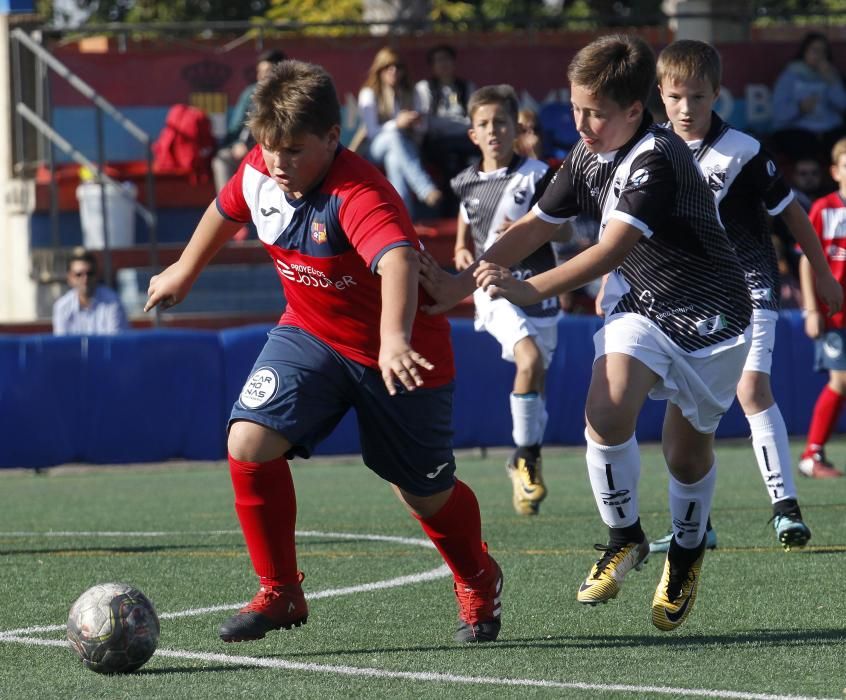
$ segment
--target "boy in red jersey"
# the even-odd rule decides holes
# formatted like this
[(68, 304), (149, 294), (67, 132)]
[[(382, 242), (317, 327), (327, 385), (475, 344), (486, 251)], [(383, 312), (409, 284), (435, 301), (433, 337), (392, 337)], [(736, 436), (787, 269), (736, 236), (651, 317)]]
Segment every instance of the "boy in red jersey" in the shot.
[[(846, 352), (843, 347), (846, 336), (846, 310), (827, 315), (828, 310), (815, 293), (813, 270), (804, 256), (800, 262), (800, 278), (804, 302), (805, 330), (808, 336), (816, 341), (815, 369), (829, 372), (829, 381), (818, 397), (809, 427), (806, 446), (798, 465), (800, 474), (813, 478), (836, 478), (844, 475), (826, 459), (824, 449), (839, 415), (846, 393)], [(846, 139), (841, 139), (832, 148), (831, 176), (839, 185), (838, 190), (815, 201), (809, 214), (811, 222), (819, 237), (829, 265), (835, 278), (846, 287), (846, 190)]]
[(260, 587), (252, 602), (220, 626), (220, 637), (227, 642), (261, 639), (267, 631), (302, 625), (308, 614), (294, 543), (296, 501), (288, 459), (295, 456), (309, 457), (315, 446), (333, 430), (351, 406), (357, 411), (364, 463), (392, 486), (453, 571), (460, 618), (457, 642), (495, 641), (499, 631), (502, 573), (482, 542), (479, 507), (471, 488), (455, 478), (451, 423), (454, 367), (447, 319), (421, 313), (418, 298), (419, 241), (400, 197), (376, 168), (340, 145), (340, 106), (330, 76), (320, 66), (285, 60), (257, 88), (249, 125), (258, 143), (206, 211), (179, 260), (151, 280), (145, 310), (180, 303), (210, 258), (251, 218), (278, 271), (288, 306), (257, 360), (229, 419), (228, 452), (236, 509)]

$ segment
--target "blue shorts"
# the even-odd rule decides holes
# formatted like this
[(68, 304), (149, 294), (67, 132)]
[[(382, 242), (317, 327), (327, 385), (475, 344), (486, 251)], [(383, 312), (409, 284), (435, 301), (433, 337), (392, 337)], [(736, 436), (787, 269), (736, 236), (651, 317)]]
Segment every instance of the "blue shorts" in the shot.
[(330, 434), (351, 407), (356, 411), (363, 461), (376, 474), (413, 495), (428, 496), (448, 489), (454, 482), (455, 463), (452, 444), (453, 383), (430, 389), (419, 388), (412, 392), (401, 390), (393, 397), (389, 395), (379, 372), (346, 358), (306, 331), (293, 326), (279, 326), (272, 330), (231, 413), (229, 425), (238, 420), (251, 421), (275, 430), (293, 445), (286, 457), (300, 456), (308, 458), (318, 444)]
[(817, 371), (836, 370), (846, 370), (846, 330), (840, 329), (833, 329), (824, 333), (821, 337), (815, 340), (815, 356), (814, 369)]

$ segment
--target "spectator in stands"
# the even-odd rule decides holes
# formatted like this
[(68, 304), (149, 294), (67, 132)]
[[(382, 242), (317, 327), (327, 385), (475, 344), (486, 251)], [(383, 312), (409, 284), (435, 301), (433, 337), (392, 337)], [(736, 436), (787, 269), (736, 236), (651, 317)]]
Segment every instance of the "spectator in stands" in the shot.
[(98, 284), (97, 259), (91, 252), (80, 249), (68, 260), (67, 273), (67, 281), (71, 289), (58, 299), (53, 306), (53, 331), (55, 335), (112, 335), (129, 328), (128, 319), (119, 298), (115, 292), (106, 286)]
[(822, 185), (822, 171), (819, 161), (811, 157), (800, 157), (793, 165), (791, 172), (791, 187), (798, 202), (806, 212), (809, 212), (813, 201), (822, 195), (821, 189)]
[(234, 174), (244, 156), (255, 144), (249, 129), (246, 125), (246, 120), (251, 108), (253, 94), (257, 85), (270, 71), (274, 65), (286, 59), (287, 55), (282, 50), (270, 49), (259, 54), (256, 65), (256, 82), (249, 85), (243, 90), (229, 117), (226, 133), (212, 162), (212, 166), (216, 191), (220, 191)]
[(422, 165), (420, 146), (423, 124), (405, 64), (393, 49), (386, 47), (378, 51), (370, 67), (366, 80), (359, 93), (358, 104), (367, 140), (357, 149), (377, 165), (384, 167), (388, 179), (400, 195), (409, 211), (414, 214), (414, 197), (429, 207), (437, 207), (444, 196)]
[(844, 127), (844, 113), (846, 109), (846, 93), (841, 76), (834, 65), (831, 47), (826, 35), (816, 32), (807, 33), (802, 41), (795, 59), (785, 68), (775, 83), (773, 95), (773, 128), (772, 145), (776, 151), (792, 162), (802, 157), (812, 156), (818, 159), (827, 158), (832, 146), (846, 131)]
[(543, 153), (543, 146), (540, 127), (538, 121), (537, 113), (533, 109), (523, 108), (518, 113), (518, 132), (514, 147), (515, 151), (523, 156), (540, 160), (544, 160)]
[(422, 148), (423, 160), (436, 168), (440, 177), (447, 182), (467, 166), (471, 160), (478, 156), (478, 152), (468, 135), (470, 120), (467, 109), (469, 97), (476, 87), (469, 81), (456, 75), (456, 51), (451, 45), (440, 44), (427, 51), (427, 61), (431, 76), (416, 83), (415, 92), (423, 122), (425, 133)]

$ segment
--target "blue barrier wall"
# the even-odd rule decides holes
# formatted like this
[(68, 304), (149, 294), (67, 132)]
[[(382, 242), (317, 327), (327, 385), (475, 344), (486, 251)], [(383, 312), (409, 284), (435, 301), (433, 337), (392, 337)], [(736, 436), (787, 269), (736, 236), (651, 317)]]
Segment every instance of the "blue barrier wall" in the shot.
[[(216, 459), (225, 457), (225, 426), (229, 411), (266, 337), (267, 328), (253, 326), (220, 331), (136, 331), (112, 337), (60, 338), (45, 335), (0, 337), (0, 467), (39, 467), (71, 462), (116, 463), (158, 461), (171, 458)], [(513, 382), (513, 365), (501, 360), (497, 343), (486, 333), (475, 333), (469, 320), (453, 320), (453, 338), (457, 370), (454, 425), (456, 447), (512, 445), (508, 396)], [(593, 356), (592, 336), (601, 321), (593, 317), (568, 317), (559, 324), (559, 345), (549, 372), (547, 444), (583, 444), (583, 412)], [(772, 376), (774, 392), (791, 434), (804, 434), (814, 403), (827, 375), (812, 372), (813, 344), (805, 337), (801, 318), (797, 312), (784, 312), (779, 320)], [(320, 454), (358, 453), (357, 426), (351, 413), (320, 447)], [(648, 401), (638, 423), (638, 438), (643, 441), (660, 440), (664, 403)], [(736, 403), (720, 424), (718, 437), (739, 437), (748, 435), (748, 425)]]

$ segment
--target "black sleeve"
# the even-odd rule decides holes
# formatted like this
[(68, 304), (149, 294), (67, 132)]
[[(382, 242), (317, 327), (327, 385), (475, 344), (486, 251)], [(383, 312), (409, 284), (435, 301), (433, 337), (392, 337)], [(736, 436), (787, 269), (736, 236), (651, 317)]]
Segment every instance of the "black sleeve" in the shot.
[(758, 200), (763, 202), (768, 211), (778, 213), (787, 204), (786, 200), (791, 196), (791, 190), (785, 182), (772, 157), (767, 151), (762, 149), (744, 165), (738, 177), (739, 182), (745, 191), (750, 191)]
[(632, 163), (626, 183), (615, 181), (613, 187), (620, 190), (618, 203), (611, 217), (625, 221), (640, 229), (647, 235), (651, 235), (673, 212), (677, 186), (676, 176), (669, 158), (658, 150), (651, 150), (638, 156)]
[(548, 217), (561, 220), (575, 217), (580, 211), (575, 188), (573, 184), (570, 159), (569, 155), (562, 165), (554, 172), (550, 169), (544, 179), (552, 172), (550, 179), (537, 203), (538, 208)]

